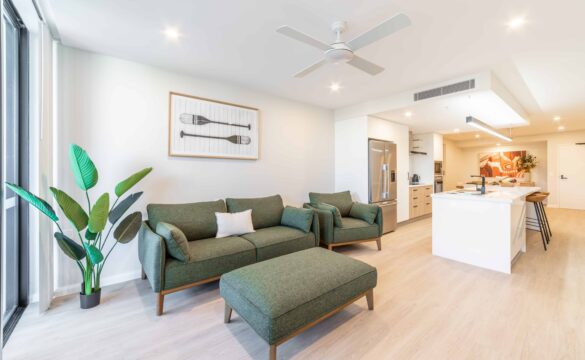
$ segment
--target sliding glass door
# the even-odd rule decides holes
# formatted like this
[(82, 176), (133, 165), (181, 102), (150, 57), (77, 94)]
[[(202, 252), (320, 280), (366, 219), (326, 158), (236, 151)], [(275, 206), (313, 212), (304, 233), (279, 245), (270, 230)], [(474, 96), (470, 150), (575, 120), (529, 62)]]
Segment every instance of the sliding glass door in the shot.
[(27, 248), (28, 241), (26, 228), (27, 210), (16, 195), (4, 186), (5, 181), (26, 186), (28, 181), (23, 175), (27, 175), (27, 152), (22, 145), (27, 145), (27, 106), (26, 45), (26, 30), (10, 2), (5, 2), (2, 20), (2, 90), (1, 165), (2, 194), (1, 203), (1, 221), (2, 305), (4, 340), (8, 338), (12, 329), (27, 303), (28, 291), (28, 253)]

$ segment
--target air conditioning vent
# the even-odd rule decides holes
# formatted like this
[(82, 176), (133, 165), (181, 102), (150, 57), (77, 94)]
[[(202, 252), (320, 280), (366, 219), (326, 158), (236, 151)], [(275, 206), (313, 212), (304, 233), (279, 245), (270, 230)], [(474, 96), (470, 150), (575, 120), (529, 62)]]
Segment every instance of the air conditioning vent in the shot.
[(458, 92), (469, 90), (475, 88), (475, 79), (469, 80), (441, 87), (427, 90), (419, 92), (414, 94), (414, 101), (418, 101), (440, 96), (446, 95)]

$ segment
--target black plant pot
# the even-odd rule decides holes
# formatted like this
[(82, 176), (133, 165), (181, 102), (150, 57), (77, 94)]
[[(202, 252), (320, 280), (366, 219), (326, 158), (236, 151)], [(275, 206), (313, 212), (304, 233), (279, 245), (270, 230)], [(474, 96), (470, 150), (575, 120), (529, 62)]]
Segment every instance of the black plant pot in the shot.
[(97, 291), (96, 291), (89, 295), (85, 295), (84, 289), (84, 285), (83, 282), (81, 286), (80, 299), (80, 308), (83, 309), (89, 309), (94, 307), (100, 304), (101, 293), (101, 289)]

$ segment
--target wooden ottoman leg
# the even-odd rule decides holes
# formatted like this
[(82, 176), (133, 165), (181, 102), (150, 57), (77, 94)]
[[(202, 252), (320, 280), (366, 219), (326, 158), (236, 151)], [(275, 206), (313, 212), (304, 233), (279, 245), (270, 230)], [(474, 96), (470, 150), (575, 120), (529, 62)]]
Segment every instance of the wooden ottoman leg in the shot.
[(376, 241), (378, 249), (378, 251), (381, 251), (382, 247), (381, 240), (381, 238), (377, 238)]
[(374, 304), (373, 289), (371, 289), (366, 292), (366, 297), (369, 311), (374, 309)]
[(276, 360), (276, 345), (270, 345), (269, 354), (269, 360)]
[(226, 301), (225, 306), (224, 319), (224, 323), (230, 323), (232, 313), (232, 309), (228, 304)]

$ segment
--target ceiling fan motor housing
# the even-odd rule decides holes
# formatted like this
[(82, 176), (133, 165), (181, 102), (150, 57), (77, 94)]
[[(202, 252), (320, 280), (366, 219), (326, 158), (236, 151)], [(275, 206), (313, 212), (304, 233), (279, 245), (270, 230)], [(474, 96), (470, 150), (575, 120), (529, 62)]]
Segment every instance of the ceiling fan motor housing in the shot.
[(335, 43), (331, 45), (332, 49), (330, 49), (325, 52), (325, 56), (328, 61), (334, 63), (346, 62), (352, 59), (354, 55), (352, 50), (344, 43)]

